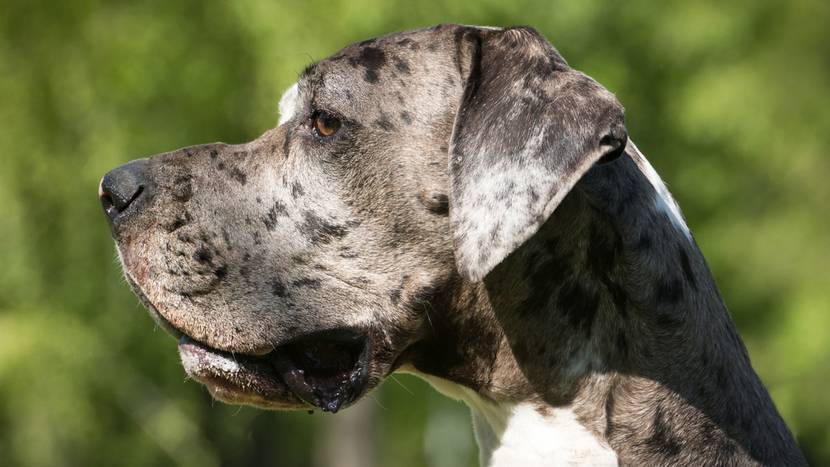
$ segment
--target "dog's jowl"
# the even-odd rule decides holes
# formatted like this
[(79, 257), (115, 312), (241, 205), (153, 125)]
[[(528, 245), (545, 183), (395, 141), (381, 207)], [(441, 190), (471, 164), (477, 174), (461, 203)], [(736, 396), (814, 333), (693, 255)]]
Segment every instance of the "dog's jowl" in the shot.
[(446, 25), (363, 41), (307, 68), (280, 100), (280, 125), (248, 144), (195, 146), (131, 162), (108, 172), (98, 189), (127, 279), (157, 322), (177, 338), (183, 368), (220, 400), (274, 409), (338, 411), (366, 395), (394, 371), (410, 371), (471, 406), (483, 465), (802, 465), (803, 457), (754, 370), (698, 248), (666, 187), (627, 135), (622, 106), (606, 88), (571, 67), (543, 37), (529, 27), (504, 29)]

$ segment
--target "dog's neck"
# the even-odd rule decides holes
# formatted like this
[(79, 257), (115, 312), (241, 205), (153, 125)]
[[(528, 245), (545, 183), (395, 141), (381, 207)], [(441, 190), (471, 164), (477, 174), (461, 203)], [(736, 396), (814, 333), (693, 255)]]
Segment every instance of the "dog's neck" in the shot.
[[(432, 316), (431, 331), (434, 336), (413, 359), (413, 366), (443, 392), (460, 397), (472, 407), (484, 464), (493, 465), (523, 462), (518, 456), (534, 450), (552, 465), (564, 457), (586, 464), (613, 463), (615, 454), (622, 463), (639, 465), (684, 463), (703, 458), (715, 462), (754, 461), (791, 465), (802, 462), (798, 449), (754, 371), (702, 257), (664, 185), (632, 144), (624, 156), (593, 168), (561, 204), (538, 234), (490, 273), (482, 285), (456, 282), (442, 317)], [(541, 452), (534, 438), (548, 437), (541, 445), (559, 453)], [(562, 443), (549, 439), (557, 432)]]

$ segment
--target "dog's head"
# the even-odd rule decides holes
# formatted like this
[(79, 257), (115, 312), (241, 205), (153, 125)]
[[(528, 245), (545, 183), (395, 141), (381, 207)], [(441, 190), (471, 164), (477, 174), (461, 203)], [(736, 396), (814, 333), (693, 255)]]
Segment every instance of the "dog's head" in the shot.
[(105, 175), (100, 191), (127, 279), (160, 324), (178, 338), (184, 369), (221, 400), (282, 409), (319, 407), (330, 412), (355, 401), (411, 356), (410, 350), (430, 331), (427, 313), (449, 313), (452, 306), (441, 300), (460, 284), (477, 281), (537, 230), (584, 172), (598, 160), (621, 152), (626, 139), (621, 108), (609, 91), (570, 67), (544, 38), (529, 28), (497, 29), (456, 26), (442, 26), (361, 42), (307, 68), (280, 101), (280, 126), (243, 145), (213, 144), (191, 147), (129, 163)]

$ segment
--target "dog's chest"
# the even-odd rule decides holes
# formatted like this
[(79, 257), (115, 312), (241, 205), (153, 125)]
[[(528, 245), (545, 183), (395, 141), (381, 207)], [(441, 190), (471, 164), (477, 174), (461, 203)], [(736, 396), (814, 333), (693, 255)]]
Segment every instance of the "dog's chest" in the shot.
[(414, 373), (428, 381), (435, 389), (451, 398), (464, 401), (471, 410), (476, 437), (479, 448), (481, 466), (489, 467), (600, 466), (618, 466), (616, 453), (580, 423), (571, 409), (565, 408), (547, 409), (544, 416), (533, 403), (498, 403), (485, 399), (473, 390), (446, 380), (418, 372), (411, 368), (402, 368), (403, 371)]
[(476, 435), (479, 444), (481, 465), (492, 467), (521, 466), (614, 466), (618, 464), (616, 454), (599, 440), (578, 421), (570, 409), (555, 409), (548, 415), (542, 415), (530, 403), (490, 407), (483, 411), (473, 406), (473, 416)]

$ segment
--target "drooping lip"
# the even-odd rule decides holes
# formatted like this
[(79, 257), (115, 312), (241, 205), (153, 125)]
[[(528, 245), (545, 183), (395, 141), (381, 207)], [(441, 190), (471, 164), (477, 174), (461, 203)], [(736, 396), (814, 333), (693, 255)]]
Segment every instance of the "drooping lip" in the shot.
[(328, 412), (335, 412), (357, 400), (363, 393), (367, 385), (369, 362), (371, 351), (370, 340), (357, 332), (349, 330), (335, 330), (308, 335), (278, 347), (266, 355), (258, 356), (230, 353), (211, 348), (184, 335), (179, 340), (179, 350), (183, 366), (189, 375), (207, 386), (213, 395), (222, 400), (233, 403), (247, 403), (268, 408), (304, 408), (316, 407)]
[(368, 334), (357, 329), (328, 329), (303, 335), (274, 347), (272, 351), (259, 355), (229, 352), (217, 349), (194, 339), (176, 327), (161, 314), (127, 273), (127, 278), (132, 288), (158, 325), (178, 340), (178, 347), (183, 367), (189, 376), (207, 386), (213, 396), (225, 402), (255, 405), (263, 408), (298, 409), (316, 407), (328, 412), (335, 412), (357, 400), (367, 390), (372, 347)]
[(190, 377), (205, 385), (214, 397), (225, 402), (254, 405), (265, 408), (287, 409), (304, 407), (305, 403), (294, 395), (268, 363), (255, 358), (244, 355), (227, 354), (207, 347), (183, 335), (179, 340), (179, 351), (182, 365)]

